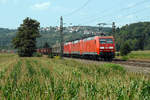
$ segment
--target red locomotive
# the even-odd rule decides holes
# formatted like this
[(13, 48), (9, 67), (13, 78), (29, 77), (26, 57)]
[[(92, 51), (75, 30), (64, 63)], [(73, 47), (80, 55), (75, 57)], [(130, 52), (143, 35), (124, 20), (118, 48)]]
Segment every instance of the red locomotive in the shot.
[(64, 56), (82, 57), (92, 58), (95, 59), (104, 58), (106, 60), (113, 60), (111, 59), (115, 57), (115, 42), (113, 37), (111, 36), (96, 36), (92, 37), (86, 38), (82, 40), (78, 40), (70, 42), (65, 43), (64, 46)]

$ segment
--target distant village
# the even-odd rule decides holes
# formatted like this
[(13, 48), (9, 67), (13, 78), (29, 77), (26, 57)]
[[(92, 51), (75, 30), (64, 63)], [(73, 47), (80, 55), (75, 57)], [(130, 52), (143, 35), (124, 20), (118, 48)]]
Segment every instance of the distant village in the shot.
[[(71, 26), (67, 27), (64, 27), (64, 31), (62, 32), (66, 33), (70, 32), (68, 33), (81, 33), (82, 32), (84, 34), (94, 34), (98, 32), (99, 32), (99, 28), (97, 27), (91, 28), (93, 27), (83, 26)], [(44, 32), (42, 31), (50, 31), (59, 32), (60, 31), (60, 27), (56, 26), (55, 27), (49, 26), (51, 27), (42, 27), (41, 26), (40, 31)]]

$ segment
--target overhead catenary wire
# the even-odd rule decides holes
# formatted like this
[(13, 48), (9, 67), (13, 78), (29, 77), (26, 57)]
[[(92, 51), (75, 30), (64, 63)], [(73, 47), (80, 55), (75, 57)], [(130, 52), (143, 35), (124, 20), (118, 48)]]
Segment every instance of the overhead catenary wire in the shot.
[[(117, 5), (113, 5), (115, 6), (111, 7), (108, 9), (103, 10), (99, 13), (106, 13), (106, 11), (111, 11), (109, 9), (111, 9), (115, 7)], [(83, 6), (88, 4), (86, 3), (88, 2), (89, 4), (89, 1), (86, 2)], [(118, 5), (122, 4), (122, 1), (118, 4)], [(83, 21), (85, 19), (84, 17)], [(91, 17), (87, 18), (88, 19)], [(95, 15), (94, 13), (93, 15)], [(66, 15), (67, 15), (67, 14), (66, 13)], [(68, 15), (69, 15), (69, 14), (68, 13)], [(72, 15), (73, 15), (73, 14), (72, 13)], [(71, 16), (71, 15), (70, 14), (70, 16)]]
[[(133, 12), (123, 15), (127, 17), (127, 16), (136, 14), (141, 12), (145, 12), (146, 10), (146, 6), (145, 8), (144, 8)], [(117, 17), (117, 22), (119, 18), (120, 19), (122, 20), (122, 17), (118, 18)], [(110, 22), (112, 19), (110, 21), (110, 19), (106, 22)], [(114, 15), (114, 17), (115, 17), (115, 16)], [(120, 20), (119, 19), (119, 21), (120, 21)]]
[[(123, 12), (124, 11), (135, 7), (144, 3), (149, 2), (148, 0), (143, 0), (141, 1), (136, 3), (132, 6), (127, 7), (117, 10)], [(108, 14), (101, 16), (95, 18), (87, 21), (85, 22), (82, 23), (89, 23), (94, 22), (101, 18), (109, 16), (110, 16), (114, 13), (110, 14)]]
[(87, 6), (91, 0), (87, 0), (82, 6), (76, 9), (69, 13), (65, 15), (64, 16), (64, 17), (68, 17), (73, 15), (74, 14), (78, 12)]
[[(86, 19), (88, 19), (95, 16), (96, 15), (100, 13), (104, 13), (103, 14), (107, 12), (107, 13), (112, 10), (109, 9), (113, 9), (116, 5), (115, 3), (114, 5), (101, 11), (96, 13), (97, 14), (91, 14), (94, 16), (88, 16)], [(118, 3), (118, 5), (122, 5), (120, 4), (125, 3), (121, 1), (121, 2)], [(86, 18), (82, 19), (84, 20)]]
[[(111, 10), (108, 10), (111, 9), (115, 7), (117, 5), (113, 5), (115, 6), (111, 7), (108, 9), (102, 10), (101, 13), (106, 13), (107, 10), (107, 12)], [(122, 0), (121, 3), (120, 1), (118, 5), (122, 4)], [(84, 17), (83, 21), (85, 19)], [(88, 19), (91, 17), (87, 18)], [(79, 25), (81, 25), (80, 23)], [(94, 15), (95, 15), (95, 14), (94, 13)], [(68, 16), (68, 18), (69, 18), (69, 17)], [(66, 18), (65, 17), (65, 19), (66, 19)], [(82, 21), (82, 20), (81, 19), (81, 21)]]

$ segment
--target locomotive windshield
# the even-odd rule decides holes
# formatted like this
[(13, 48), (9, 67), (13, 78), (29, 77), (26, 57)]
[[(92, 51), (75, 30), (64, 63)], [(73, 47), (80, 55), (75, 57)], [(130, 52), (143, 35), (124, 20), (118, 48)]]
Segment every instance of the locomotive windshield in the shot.
[(111, 39), (100, 39), (100, 44), (105, 44), (106, 43), (113, 44), (113, 40)]

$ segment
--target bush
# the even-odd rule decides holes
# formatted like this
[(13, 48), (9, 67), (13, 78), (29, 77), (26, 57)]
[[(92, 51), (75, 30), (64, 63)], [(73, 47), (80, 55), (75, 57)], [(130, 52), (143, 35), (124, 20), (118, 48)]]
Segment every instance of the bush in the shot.
[(42, 54), (37, 52), (35, 52), (34, 54), (33, 52), (33, 57), (42, 57)]
[(121, 52), (121, 56), (124, 56), (130, 53), (131, 52), (131, 48), (128, 42), (125, 42), (121, 47), (120, 54)]
[(55, 56), (55, 59), (60, 59), (62, 57), (59, 56)]
[(129, 59), (128, 56), (122, 56), (122, 58), (120, 58), (124, 61), (127, 61)]
[(120, 52), (116, 52), (116, 56), (120, 56)]
[(49, 58), (54, 58), (54, 55), (53, 54), (49, 54), (48, 57)]

